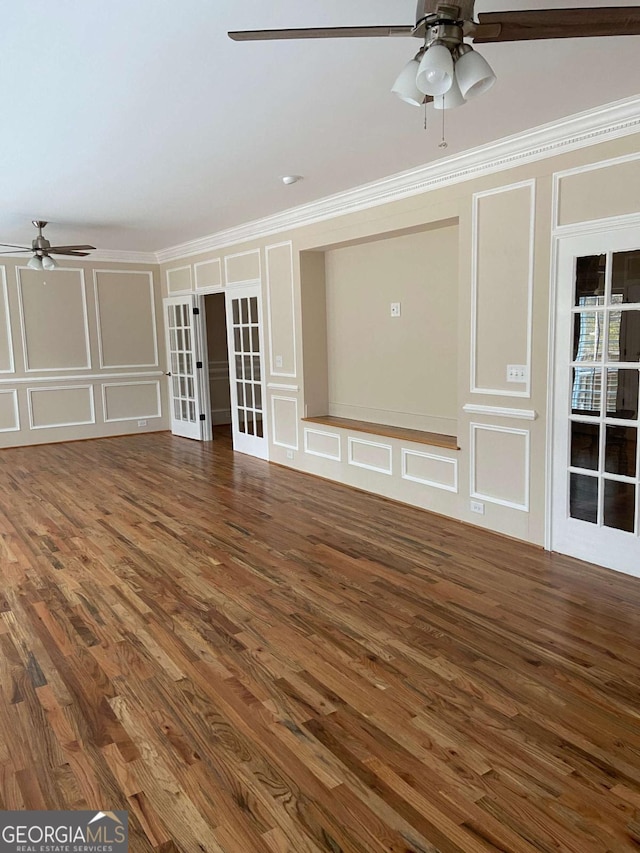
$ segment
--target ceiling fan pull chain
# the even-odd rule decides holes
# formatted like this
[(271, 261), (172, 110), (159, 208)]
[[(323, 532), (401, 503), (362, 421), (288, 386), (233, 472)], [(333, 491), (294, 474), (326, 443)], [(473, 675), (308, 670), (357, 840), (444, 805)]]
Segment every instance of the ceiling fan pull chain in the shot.
[(424, 108), (424, 130), (426, 131), (428, 130), (427, 115), (428, 117), (427, 108), (427, 103), (425, 99)]
[(445, 116), (446, 110), (442, 108), (442, 138), (440, 143), (438, 147), (445, 150), (448, 146), (445, 136)]

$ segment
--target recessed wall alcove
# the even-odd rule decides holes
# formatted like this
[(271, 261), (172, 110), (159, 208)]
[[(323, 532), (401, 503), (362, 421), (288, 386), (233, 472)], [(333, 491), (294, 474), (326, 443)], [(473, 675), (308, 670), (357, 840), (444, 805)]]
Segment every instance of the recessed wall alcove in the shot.
[[(458, 278), (459, 232), (457, 219), (447, 219), (422, 228), (377, 236), (300, 253), (301, 273), (305, 406), (305, 417), (313, 419), (326, 417), (347, 419), (378, 427), (399, 428), (452, 437), (457, 435)], [(391, 303), (400, 303), (400, 317), (391, 317)]]

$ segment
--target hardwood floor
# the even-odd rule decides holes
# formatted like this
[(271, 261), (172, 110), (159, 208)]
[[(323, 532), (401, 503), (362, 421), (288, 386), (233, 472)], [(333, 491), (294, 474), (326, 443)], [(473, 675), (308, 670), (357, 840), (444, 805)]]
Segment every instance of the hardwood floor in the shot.
[(224, 439), (210, 446), (159, 434), (0, 451), (0, 809), (75, 808), (128, 809), (132, 850), (244, 853), (434, 853), (638, 851), (640, 795), (640, 581), (563, 558), (391, 502), (232, 453)]

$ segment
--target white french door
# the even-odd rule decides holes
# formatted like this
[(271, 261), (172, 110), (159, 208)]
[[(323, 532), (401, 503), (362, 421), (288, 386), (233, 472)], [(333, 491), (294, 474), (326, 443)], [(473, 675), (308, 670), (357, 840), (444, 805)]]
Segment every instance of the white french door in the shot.
[(208, 410), (207, 391), (202, 380), (204, 357), (202, 350), (203, 343), (197, 319), (201, 311), (200, 298), (192, 295), (171, 297), (164, 300), (165, 329), (166, 333), (169, 383), (171, 402), (171, 430), (174, 435), (200, 440), (207, 438), (210, 427), (205, 414)]
[(267, 424), (264, 410), (266, 398), (264, 376), (264, 360), (262, 346), (261, 294), (259, 285), (231, 287), (226, 292), (227, 334), (228, 340), (232, 418), (232, 433), (234, 450), (268, 460)]
[(553, 437), (552, 549), (640, 577), (640, 460), (638, 455), (640, 354), (640, 228), (628, 228), (561, 239), (558, 248)]

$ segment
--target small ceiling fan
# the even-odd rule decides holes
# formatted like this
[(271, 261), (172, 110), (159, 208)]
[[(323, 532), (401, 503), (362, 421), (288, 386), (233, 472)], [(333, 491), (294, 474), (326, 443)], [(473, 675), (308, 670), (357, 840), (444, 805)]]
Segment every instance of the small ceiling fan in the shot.
[(89, 245), (52, 246), (49, 240), (43, 236), (43, 230), (48, 223), (41, 220), (32, 220), (32, 224), (38, 229), (38, 235), (32, 241), (31, 248), (12, 244), (0, 244), (11, 250), (0, 252), (0, 255), (10, 255), (19, 252), (34, 253), (26, 266), (38, 270), (53, 270), (58, 266), (56, 261), (50, 256), (54, 254), (79, 257), (84, 257), (88, 255), (90, 250), (94, 250), (96, 247)]
[(464, 39), (471, 39), (475, 43), (509, 42), (543, 39), (598, 37), (640, 34), (640, 6), (510, 11), (480, 13), (476, 20), (474, 10), (475, 0), (456, 0), (455, 4), (436, 0), (418, 0), (415, 25), (284, 29), (228, 32), (230, 38), (237, 41), (412, 36), (423, 40), (423, 46), (400, 74), (392, 89), (403, 101), (418, 106), (433, 100), (436, 109), (449, 109), (464, 105), (469, 100), (487, 91), (495, 83), (496, 77), (488, 63)]

